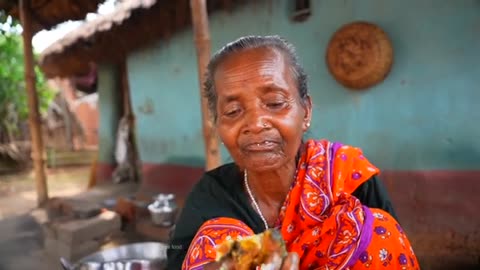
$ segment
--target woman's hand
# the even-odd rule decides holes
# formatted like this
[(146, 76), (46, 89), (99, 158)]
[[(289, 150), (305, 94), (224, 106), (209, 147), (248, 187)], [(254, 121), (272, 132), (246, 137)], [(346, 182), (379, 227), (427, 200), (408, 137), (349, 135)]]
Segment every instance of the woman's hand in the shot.
[[(287, 255), (283, 260), (279, 257), (277, 253), (272, 254), (266, 261), (259, 269), (272, 270), (299, 270), (299, 258), (296, 252), (292, 252)], [(238, 270), (234, 264), (231, 257), (220, 262), (213, 262), (205, 265), (204, 270)]]
[(280, 269), (283, 270), (298, 270), (299, 268), (299, 257), (297, 253), (293, 252), (292, 252), (287, 255), (287, 256), (283, 261), (283, 263)]
[(260, 269), (264, 270), (298, 270), (299, 268), (299, 259), (297, 253), (293, 252), (287, 255), (283, 260), (279, 257), (277, 253), (275, 253), (268, 259), (266, 261), (260, 268)]

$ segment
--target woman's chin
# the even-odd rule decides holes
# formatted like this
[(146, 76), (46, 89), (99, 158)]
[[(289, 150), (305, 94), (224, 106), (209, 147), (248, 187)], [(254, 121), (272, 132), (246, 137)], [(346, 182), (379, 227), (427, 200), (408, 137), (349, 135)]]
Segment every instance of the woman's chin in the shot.
[(274, 170), (281, 167), (285, 162), (286, 160), (284, 156), (268, 155), (256, 155), (254, 156), (250, 156), (248, 159), (244, 160), (244, 166), (247, 170), (248, 171), (263, 172), (271, 170)]

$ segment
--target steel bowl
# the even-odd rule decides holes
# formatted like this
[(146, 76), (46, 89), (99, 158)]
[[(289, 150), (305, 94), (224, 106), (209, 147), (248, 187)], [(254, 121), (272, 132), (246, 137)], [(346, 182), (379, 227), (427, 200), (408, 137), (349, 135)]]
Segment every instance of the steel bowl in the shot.
[(123, 245), (118, 247), (97, 252), (83, 258), (73, 265), (64, 259), (61, 259), (61, 264), (65, 270), (100, 270), (104, 269), (119, 270), (162, 270), (166, 269), (166, 261), (167, 257), (166, 253), (167, 249), (167, 245), (162, 243), (154, 242), (142, 242), (144, 243), (139, 243)]
[(176, 214), (176, 209), (174, 209), (170, 207), (156, 207), (155, 204), (150, 204), (148, 207), (149, 212), (150, 212), (152, 223), (158, 226), (165, 227), (170, 227), (174, 225)]

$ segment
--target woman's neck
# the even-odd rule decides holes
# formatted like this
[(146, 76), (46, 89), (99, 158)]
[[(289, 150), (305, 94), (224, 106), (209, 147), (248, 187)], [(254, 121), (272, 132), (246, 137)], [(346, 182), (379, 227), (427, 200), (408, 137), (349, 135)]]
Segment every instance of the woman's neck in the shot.
[(290, 164), (282, 167), (277, 170), (264, 172), (247, 171), (247, 176), (248, 184), (257, 202), (269, 207), (277, 207), (278, 205), (283, 203), (290, 189), (291, 185), (294, 180), (295, 165), (293, 162)]

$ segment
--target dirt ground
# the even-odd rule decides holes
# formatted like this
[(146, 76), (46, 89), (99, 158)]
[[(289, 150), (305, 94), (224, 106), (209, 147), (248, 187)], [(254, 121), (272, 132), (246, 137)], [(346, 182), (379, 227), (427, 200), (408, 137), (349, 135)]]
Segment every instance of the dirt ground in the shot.
[[(0, 219), (27, 211), (36, 207), (36, 197), (34, 176), (32, 171), (15, 174), (5, 175), (0, 175)], [(77, 194), (86, 189), (88, 183), (88, 179), (90, 171), (90, 167), (86, 166), (80, 167), (71, 167), (47, 170), (48, 188), (50, 197), (61, 196), (69, 196)]]
[[(41, 229), (34, 219), (30, 216), (30, 212), (36, 208), (36, 198), (34, 177), (32, 171), (10, 175), (0, 175), (0, 270), (28, 270), (35, 269), (39, 270), (56, 269), (60, 269), (60, 265), (47, 256), (43, 250), (43, 246), (41, 234)], [(57, 169), (51, 169), (47, 170), (49, 197), (64, 196), (72, 196), (86, 190), (90, 171), (90, 167), (73, 167)]]

